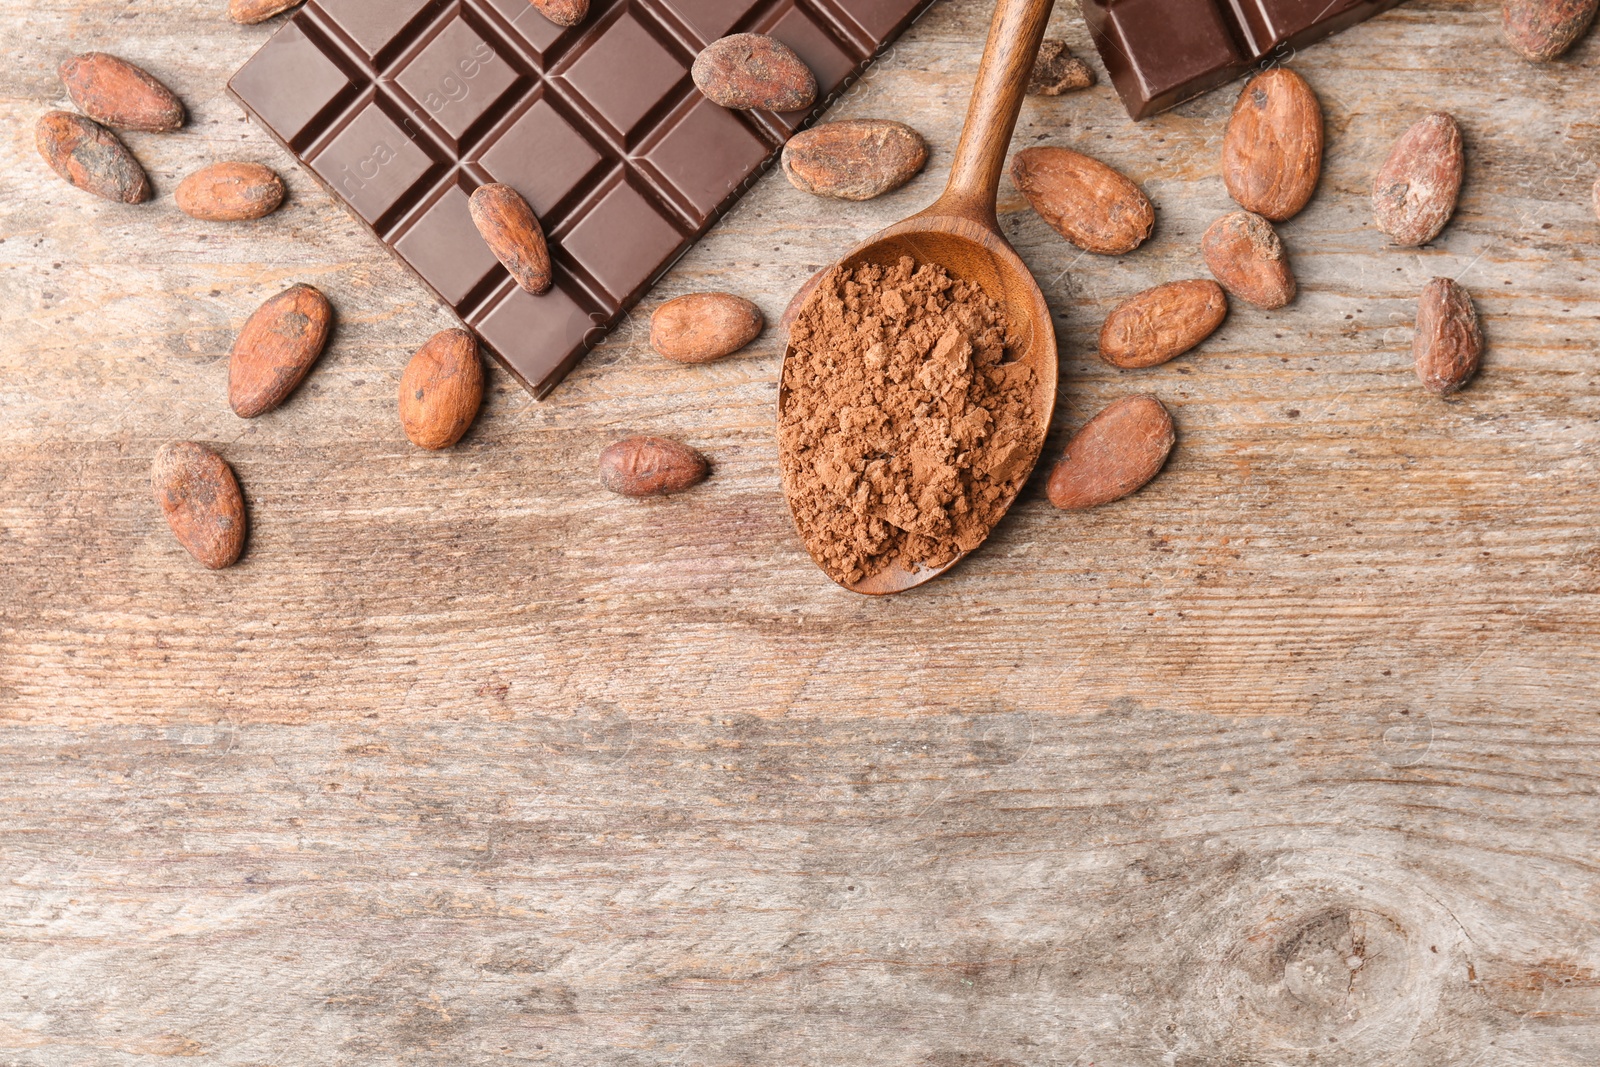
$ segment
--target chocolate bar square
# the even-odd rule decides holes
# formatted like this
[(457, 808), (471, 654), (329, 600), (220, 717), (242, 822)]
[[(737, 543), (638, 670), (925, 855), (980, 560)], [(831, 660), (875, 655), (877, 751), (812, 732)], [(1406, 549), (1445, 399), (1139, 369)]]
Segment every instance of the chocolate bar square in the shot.
[(473, 127), (514, 88), (522, 88), (527, 82), (507, 58), (502, 56), (462, 18), (453, 18), (444, 23), (415, 53), (404, 60), (393, 79), (398, 93), (408, 98), (443, 132), (446, 143), (456, 152)]
[(512, 117), (509, 128), (500, 136), (491, 137), (472, 154), (471, 160), (492, 182), (513, 186), (540, 218), (548, 218), (581, 189), (606, 159), (583, 134), (580, 120), (565, 118), (552, 99), (540, 96), (528, 102), (530, 106)]
[(368, 225), (378, 227), (395, 216), (396, 208), (411, 195), (437, 177), (446, 164), (440, 152), (431, 153), (405, 129), (405, 118), (394, 115), (393, 110), (377, 97), (369, 95), (325, 141), (306, 156), (312, 170)]
[[(358, 92), (356, 77), (342, 64), (337, 54), (306, 34), (301, 26), (293, 22), (285, 26), (257, 56), (231, 79), (230, 92), (257, 102), (256, 118), (292, 151), (304, 145), (304, 132), (353, 101)], [(281, 91), (282, 86), (295, 86), (294, 92)]]

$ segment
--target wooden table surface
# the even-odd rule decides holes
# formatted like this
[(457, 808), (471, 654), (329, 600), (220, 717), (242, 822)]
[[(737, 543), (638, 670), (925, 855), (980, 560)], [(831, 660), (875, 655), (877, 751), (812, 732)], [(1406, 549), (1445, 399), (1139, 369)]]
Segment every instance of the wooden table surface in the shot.
[[(1073, 145), (1124, 169), (1158, 204), (1156, 237), (1120, 260), (1077, 254), (1002, 185), (1000, 215), (1059, 316), (1063, 383), (1048, 459), (1072, 429), (1117, 396), (1153, 391), (1174, 411), (1181, 443), (1165, 475), (1138, 496), (1086, 515), (1055, 512), (1038, 476), (990, 544), (948, 577), (889, 601), (837, 590), (804, 556), (780, 495), (772, 427), (779, 339), (709, 368), (667, 365), (645, 345), (647, 314), (662, 298), (711, 287), (749, 295), (775, 320), (800, 282), (844, 247), (928, 202), (943, 184), (988, 19), (989, 0), (942, 0), (833, 114), (908, 120), (936, 146), (926, 175), (864, 206), (816, 201), (770, 174), (548, 402), (536, 403), (496, 368), (483, 417), (459, 449), (424, 455), (405, 442), (393, 409), (402, 365), (450, 317), (223, 95), (224, 80), (272, 31), (228, 24), (220, 0), (13, 0), (0, 21), (0, 566), (0, 1066), (121, 1067), (183, 1056), (204, 1064), (1016, 1065), (1592, 1065), (1600, 1055), (1600, 484), (1599, 229), (1589, 198), (1600, 157), (1600, 37), (1546, 68), (1522, 64), (1501, 43), (1493, 0), (1418, 0), (1293, 58), (1327, 108), (1327, 169), (1314, 205), (1283, 228), (1303, 293), (1277, 314), (1240, 307), (1203, 351), (1148, 372), (1115, 371), (1094, 358), (1094, 333), (1112, 304), (1147, 285), (1199, 275), (1198, 235), (1228, 205), (1218, 166), (1231, 89), (1134, 126), (1108, 88), (1026, 103), (1016, 142)], [(130, 135), (162, 198), (137, 210), (97, 202), (55, 180), (33, 150), (34, 119), (65, 100), (53, 72), (67, 52), (96, 48), (144, 62), (186, 98), (195, 120), (180, 136)], [(259, 301), (297, 279), (327, 290), (342, 316), (331, 350), (286, 408), (249, 423), (227, 409), (225, 352)], [(1369, 220), (1370, 177), (1401, 130), (1435, 107), (1461, 119), (1471, 162), (1461, 210), (1440, 241), (1420, 251), (1390, 249)], [(213, 442), (240, 472), (254, 525), (245, 561), (221, 575), (202, 571), (173, 542), (146, 486), (152, 453), (176, 438)], [(1460, 278), (1483, 310), (1490, 352), (1479, 380), (1449, 402), (1424, 394), (1408, 365), (1415, 294), (1432, 275)], [(626, 502), (598, 489), (594, 459), (607, 441), (638, 431), (683, 437), (713, 457), (713, 480), (675, 500)], [(261, 224), (204, 226), (172, 208), (171, 189), (199, 164), (235, 157), (281, 168), (292, 201)], [(1064, 2), (1055, 31), (1088, 50), (1077, 8)]]

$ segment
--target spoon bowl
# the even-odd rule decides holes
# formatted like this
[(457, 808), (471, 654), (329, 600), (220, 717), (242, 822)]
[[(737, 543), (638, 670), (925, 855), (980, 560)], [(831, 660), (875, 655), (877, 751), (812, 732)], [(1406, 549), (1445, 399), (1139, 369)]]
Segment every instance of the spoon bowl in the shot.
[[(835, 264), (847, 268), (870, 264), (892, 267), (903, 257), (944, 267), (951, 276), (975, 285), (1003, 308), (1017, 342), (1008, 355), (1034, 370), (1033, 419), (1037, 444), (1025, 467), (1032, 472), (1052, 416), (1056, 394), (1058, 361), (1052, 317), (1031, 273), (1001, 232), (994, 210), (999, 179), (1035, 56), (1041, 43), (1053, 0), (999, 0), (948, 187), (931, 207), (880, 232)], [(969, 553), (965, 551), (937, 567), (893, 565), (858, 581), (842, 583), (849, 590), (868, 595), (892, 594), (918, 586), (948, 571)], [(787, 348), (779, 393), (780, 418), (792, 398), (790, 375), (792, 348)], [(996, 525), (1015, 500), (1014, 491), (997, 512)], [(806, 544), (811, 556), (821, 565), (821, 546)], [(1029, 479), (1025, 476), (1017, 480), (1017, 490)]]

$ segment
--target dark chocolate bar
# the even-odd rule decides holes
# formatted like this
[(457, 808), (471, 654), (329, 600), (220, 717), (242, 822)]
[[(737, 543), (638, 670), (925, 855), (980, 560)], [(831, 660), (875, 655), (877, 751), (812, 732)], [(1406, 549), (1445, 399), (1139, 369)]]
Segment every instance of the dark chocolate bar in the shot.
[(1288, 60), (1298, 49), (1396, 6), (1402, 0), (1082, 0), (1083, 12), (1104, 63), (1131, 116), (1138, 120), (1176, 105), (1264, 65)]
[[(526, 0), (311, 0), (231, 79), (229, 90), (261, 125), (303, 164), (477, 333), (485, 348), (539, 397), (547, 394), (699, 236), (750, 187), (792, 133), (815, 119), (882, 49), (934, 0), (595, 0), (584, 23), (568, 30), (549, 21)], [(688, 74), (698, 50), (726, 34), (764, 32), (788, 44), (812, 67), (822, 91), (815, 108), (797, 113), (732, 112), (710, 103), (696, 91)], [(471, 192), (490, 181), (512, 185), (534, 206), (550, 240), (558, 281), (548, 294), (534, 297), (518, 288), (481, 240), (467, 210)]]

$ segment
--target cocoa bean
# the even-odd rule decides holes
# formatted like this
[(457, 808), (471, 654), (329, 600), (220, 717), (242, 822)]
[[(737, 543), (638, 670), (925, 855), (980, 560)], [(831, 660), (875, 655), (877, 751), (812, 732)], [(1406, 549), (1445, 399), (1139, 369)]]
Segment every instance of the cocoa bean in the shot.
[(694, 83), (706, 97), (718, 105), (732, 109), (758, 109), (790, 113), (809, 108), (816, 102), (818, 87), (814, 74), (790, 47), (775, 39), (761, 34), (743, 33), (722, 38), (708, 46), (696, 58), (691, 72)]
[(572, 27), (578, 25), (587, 16), (589, 8), (589, 0), (532, 0), (533, 7), (538, 10), (550, 21), (562, 27)]
[(714, 292), (689, 294), (669, 301), (657, 308), (651, 319), (650, 344), (657, 353), (676, 362), (691, 364), (711, 362), (736, 352), (755, 340), (764, 327), (764, 318), (759, 308), (748, 300), (731, 294)]
[(1091, 87), (1096, 81), (1095, 71), (1088, 64), (1073, 55), (1066, 41), (1048, 37), (1042, 43), (1036, 58), (1027, 91), (1029, 95), (1054, 96)]
[(229, 0), (229, 15), (233, 21), (243, 24), (253, 24), (260, 23), (299, 5), (304, 0)]
[(819, 125), (792, 137), (781, 153), (784, 173), (796, 188), (812, 194), (854, 201), (865, 201), (901, 187), (920, 171), (928, 159), (928, 145), (919, 133), (905, 124), (887, 120), (847, 120)]
[(1536, 62), (1549, 61), (1565, 53), (1584, 33), (1594, 20), (1600, 0), (1506, 0), (1502, 13), (1502, 29), (1507, 42), (1523, 58)]
[(1434, 239), (1444, 228), (1456, 207), (1464, 170), (1462, 137), (1455, 119), (1446, 113), (1435, 112), (1418, 121), (1397, 141), (1374, 180), (1372, 196), (1376, 224), (1400, 246), (1420, 246)]
[(522, 289), (536, 295), (548, 292), (553, 283), (553, 268), (544, 232), (530, 205), (512, 187), (502, 184), (487, 184), (477, 189), (471, 197), (469, 207), (474, 223), (492, 252)]
[(1161, 471), (1175, 444), (1175, 429), (1169, 413), (1155, 396), (1143, 395), (1125, 398), (1104, 409), (1075, 434), (1051, 473), (1046, 492), (1053, 505), (1064, 510), (1088, 509), (1121, 499), (1143, 487)]
[(59, 75), (72, 101), (86, 116), (108, 127), (148, 132), (170, 132), (183, 127), (186, 116), (184, 106), (165, 85), (140, 67), (109, 54), (93, 52), (72, 57), (60, 65)]
[(197, 560), (208, 569), (219, 570), (236, 563), (243, 550), (247, 526), (243, 498), (236, 476), (228, 463), (212, 450), (197, 443), (187, 442), (165, 446), (156, 456), (151, 469), (151, 484), (156, 498), (177, 541)]
[(1324, 144), (1324, 123), (1319, 101), (1305, 80), (1295, 72), (1279, 66), (1253, 77), (1240, 94), (1227, 127), (1223, 147), (1223, 178), (1230, 195), (1245, 209), (1274, 221), (1283, 221), (1297, 214), (1311, 199), (1320, 177)]
[(309, 285), (296, 285), (267, 301), (250, 317), (234, 344), (229, 369), (229, 401), (235, 413), (244, 418), (254, 418), (281, 405), (306, 376), (322, 352), (331, 329), (333, 312), (324, 294)]
[(439, 450), (453, 446), (463, 437), (476, 418), (481, 406), (484, 386), (484, 375), (477, 342), (473, 335), (461, 329), (449, 329), (436, 334), (413, 356), (402, 375), (398, 397), (399, 414), (404, 431), (411, 442), (424, 449)]
[(1263, 309), (1271, 310), (1286, 306), (1296, 296), (1297, 286), (1280, 240), (1270, 223), (1261, 216), (1247, 212), (1234, 212), (1215, 221), (1203, 235), (1202, 248), (1206, 264), (1217, 280), (1231, 294)]
[(1133, 182), (1106, 164), (1080, 153), (1060, 147), (1043, 146), (1024, 149), (1014, 156), (1011, 166), (1012, 181), (1046, 222), (1073, 244), (1090, 252), (1112, 255), (1128, 252), (1140, 245), (1153, 231), (1155, 216), (1152, 203)]
[(1121, 303), (1107, 317), (1100, 332), (1099, 351), (1102, 359), (1115, 366), (1126, 368), (1144, 368), (1164, 363), (1193, 348), (1212, 334), (1224, 321), (1228, 308), (1225, 293), (1214, 281), (1190, 280), (1165, 284), (1142, 292)]
[(699, 452), (674, 440), (657, 437), (640, 436), (613, 443), (602, 452), (600, 459), (601, 484), (611, 492), (630, 497), (649, 497), (681, 492), (703, 481), (709, 474), (709, 463)]
[(78, 188), (111, 201), (132, 204), (148, 200), (152, 194), (147, 176), (138, 162), (115, 134), (89, 119), (71, 112), (53, 111), (41, 117), (36, 126), (36, 144), (41, 155), (59, 176)]
[(175, 191), (175, 200), (181, 211), (195, 218), (208, 221), (240, 221), (258, 219), (275, 211), (282, 203), (285, 193), (283, 182), (271, 169), (259, 164), (244, 162), (223, 162), (206, 167), (185, 179)]
[(1460, 390), (1477, 372), (1484, 350), (1484, 342), (1479, 318), (1471, 298), (1465, 289), (1451, 279), (1435, 278), (1425, 286), (1419, 299), (1413, 354), (1417, 376), (1425, 388), (1436, 395), (1444, 396)]

